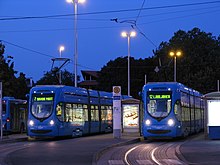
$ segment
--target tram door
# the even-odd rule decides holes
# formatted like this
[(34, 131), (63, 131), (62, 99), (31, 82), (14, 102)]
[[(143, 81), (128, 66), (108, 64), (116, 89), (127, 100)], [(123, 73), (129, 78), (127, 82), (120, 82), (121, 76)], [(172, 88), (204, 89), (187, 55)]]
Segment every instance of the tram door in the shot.
[(20, 104), (17, 102), (13, 102), (13, 100), (10, 104), (10, 128), (12, 132), (24, 132), (26, 129), (27, 113), (27, 109), (24, 104)]

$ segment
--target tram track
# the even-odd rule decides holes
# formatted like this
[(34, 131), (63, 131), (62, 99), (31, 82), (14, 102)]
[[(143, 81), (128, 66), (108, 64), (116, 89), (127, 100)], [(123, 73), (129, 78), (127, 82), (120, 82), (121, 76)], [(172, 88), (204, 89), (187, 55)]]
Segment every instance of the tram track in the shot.
[(184, 162), (178, 154), (180, 154), (180, 153), (176, 151), (179, 150), (180, 146), (186, 141), (146, 141), (142, 142), (139, 142), (139, 143), (121, 146), (115, 147), (105, 154), (102, 160), (103, 161), (98, 161), (97, 164), (116, 165), (116, 164), (125, 165), (139, 165), (143, 164), (148, 165), (172, 165), (170, 164), (177, 165), (184, 165), (188, 164)]
[(4, 165), (8, 164), (4, 162), (6, 162), (6, 160), (8, 154), (13, 152), (16, 151), (24, 149), (30, 146), (32, 144), (28, 144), (25, 142), (19, 142), (17, 143), (9, 143), (0, 145), (0, 165)]

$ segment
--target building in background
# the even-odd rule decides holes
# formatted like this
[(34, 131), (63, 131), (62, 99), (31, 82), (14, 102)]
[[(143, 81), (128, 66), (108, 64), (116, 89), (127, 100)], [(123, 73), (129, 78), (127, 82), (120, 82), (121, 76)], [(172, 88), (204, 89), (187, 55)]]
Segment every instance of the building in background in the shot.
[(97, 78), (98, 80), (98, 71), (89, 71), (83, 70), (81, 71), (82, 75), (83, 79), (84, 79), (83, 81), (79, 83), (79, 87), (81, 87), (89, 89), (96, 89), (98, 85)]

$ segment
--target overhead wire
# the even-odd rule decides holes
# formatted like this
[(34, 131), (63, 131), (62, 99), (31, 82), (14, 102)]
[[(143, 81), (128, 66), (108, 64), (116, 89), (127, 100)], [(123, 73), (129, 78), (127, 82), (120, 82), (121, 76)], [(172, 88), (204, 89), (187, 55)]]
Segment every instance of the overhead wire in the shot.
[(183, 18), (192, 17), (197, 15), (201, 15), (205, 14), (212, 13), (220, 12), (220, 10), (212, 10), (214, 11), (209, 12), (211, 11), (196, 13), (198, 14), (192, 14), (181, 16), (167, 18), (156, 20), (148, 22), (138, 24), (140, 25), (144, 25), (154, 23), (165, 21), (178, 19)]
[(135, 21), (136, 23), (137, 21), (140, 16), (140, 15), (145, 3), (145, 0), (143, 0), (143, 2), (138, 14)]
[[(139, 18), (151, 17), (155, 16), (159, 16), (163, 15), (162, 16), (171, 14), (186, 13), (190, 11), (190, 12), (194, 11), (203, 10), (210, 9), (208, 10), (215, 8), (220, 8), (220, 6), (211, 6), (213, 7), (198, 8), (183, 10), (174, 11), (164, 12), (150, 14), (140, 15)], [(121, 17), (123, 18), (118, 18), (118, 20), (125, 20), (132, 19), (132, 20), (136, 17)]]
[[(74, 30), (71, 28), (58, 28), (54, 29), (42, 29), (24, 30), (1, 30), (0, 32), (3, 33), (9, 33), (14, 32), (12, 33), (19, 32), (34, 32), (59, 31)], [(143, 25), (147, 24), (160, 22), (163, 21), (175, 19), (180, 18), (190, 17), (194, 16), (199, 15), (216, 12), (220, 11), (220, 10), (215, 10), (213, 11), (201, 12), (197, 14), (193, 14), (185, 16), (174, 17), (163, 19), (152, 21), (144, 23), (140, 23), (137, 25)], [(106, 19), (101, 19), (99, 20), (108, 21), (106, 20), (114, 21), (118, 23), (129, 23), (134, 25), (135, 23), (134, 19), (130, 20), (127, 19), (131, 18), (135, 18), (135, 17), (126, 17), (128, 18)], [(135, 19), (140, 18), (152, 16), (162, 15), (169, 14), (175, 14), (181, 12), (188, 13), (186, 12), (190, 10), (180, 10), (182, 11), (167, 12), (159, 13), (148, 15), (141, 15), (139, 14), (137, 18), (137, 15)], [(114, 26), (101, 26), (99, 27), (87, 27), (77, 28), (80, 30), (95, 29), (114, 28), (118, 28)], [(209, 8), (199, 8), (193, 9), (193, 11), (210, 9), (210, 7)], [(213, 6), (215, 7), (211, 7), (212, 9), (215, 8), (219, 8), (220, 6)], [(92, 20), (90, 19), (81, 19), (84, 20)], [(120, 26), (123, 27), (125, 26)], [(94, 20), (96, 20), (95, 18)]]
[(26, 48), (22, 46), (20, 46), (16, 44), (9, 42), (5, 40), (0, 40), (0, 41), (4, 41), (3, 42), (13, 46), (17, 47), (21, 49), (35, 53), (43, 56), (50, 57), (54, 58), (54, 56), (43, 53), (40, 52), (32, 49)]
[[(135, 22), (135, 24), (140, 17), (141, 18), (146, 16), (148, 15), (142, 15), (140, 14), (142, 10), (149, 10), (162, 8), (181, 7), (189, 6), (202, 5), (209, 4), (220, 3), (220, 1), (216, 1), (199, 3), (185, 4), (181, 5), (165, 6), (155, 7), (147, 8), (143, 8), (145, 1), (145, 0), (144, 1), (140, 9), (130, 9), (126, 10), (108, 11), (102, 12), (84, 13), (83, 13), (77, 15), (95, 14), (104, 14), (114, 12), (124, 12), (128, 11), (128, 12), (132, 11), (136, 11), (139, 10), (139, 12), (134, 22), (133, 23), (130, 19), (131, 22), (129, 22), (130, 23), (135, 25), (134, 23)], [(75, 14), (67, 14), (65, 15), (54, 15), (50, 16), (32, 17), (19, 17), (15, 18), (16, 19), (25, 19), (40, 18), (55, 19), (59, 19), (59, 17), (75, 16), (73, 15)], [(55, 57), (44, 53), (43, 53), (27, 48), (12, 43), (4, 40), (1, 40), (8, 44), (10, 44), (19, 48), (24, 49), (44, 56), (51, 57)], [(191, 16), (195, 16), (197, 14), (192, 14), (194, 15), (190, 15), (179, 17), (170, 18), (144, 23), (137, 24), (139, 25), (149, 24), (150, 23), (157, 22), (174, 19), (187, 17)], [(93, 27), (83, 28), (79, 28), (79, 30), (86, 29), (106, 28), (117, 28), (112, 26), (110, 27)], [(136, 27), (143, 36), (145, 36), (146, 39), (148, 39), (144, 33), (142, 33), (136, 24)], [(54, 29), (55, 30), (73, 30), (71, 29), (64, 28), (62, 29)], [(208, 12), (199, 13), (199, 15), (201, 14), (205, 14), (210, 13), (210, 11), (206, 11)], [(152, 45), (156, 46), (154, 43), (149, 40), (149, 43), (150, 41)], [(79, 66), (86, 68), (89, 68), (84, 66), (79, 64)], [(34, 31), (44, 31), (46, 30), (31, 30)], [(12, 20), (15, 19), (13, 18), (9, 18), (7, 19)], [(81, 19), (84, 20), (93, 20), (91, 19)], [(51, 31), (52, 29), (48, 29), (48, 30), (45, 31)], [(216, 10), (213, 12), (217, 12), (220, 10)], [(7, 18), (1, 18), (0, 19), (0, 20), (5, 19)], [(105, 19), (100, 19), (100, 20), (105, 21)], [(176, 13), (174, 12), (168, 12), (171, 13)], [(93, 19), (95, 20), (99, 20), (99, 19)], [(124, 21), (125, 23), (126, 21), (126, 20)], [(162, 12), (161, 15), (163, 14)], [(15, 32), (17, 31), (12, 31)], [(24, 32), (26, 31), (21, 31)], [(177, 10), (176, 12), (178, 12)], [(179, 12), (181, 12), (180, 10)], [(127, 20), (127, 24), (128, 22)], [(28, 32), (27, 30), (26, 32)]]
[[(2, 42), (16, 47), (30, 52), (38, 54), (44, 56), (52, 58), (56, 58), (53, 56), (48, 54), (42, 53), (38, 51), (28, 48), (26, 48), (17, 44), (15, 44), (5, 40), (0, 40), (0, 42)], [(92, 69), (86, 66), (84, 66), (80, 64), (77, 65), (83, 68)], [(70, 60), (71, 62), (74, 60)]]
[(145, 3), (145, 0), (144, 0), (142, 4), (141, 8), (136, 18), (135, 23), (136, 24), (130, 26), (135, 29), (136, 28), (141, 35), (145, 37), (144, 38), (148, 40), (153, 46), (157, 48), (156, 44), (148, 37), (147, 37), (145, 33), (143, 33), (139, 27), (137, 25), (138, 17), (139, 19), (140, 15)]
[(112, 21), (115, 21), (117, 23), (129, 23), (132, 28), (137, 30), (143, 37), (144, 35), (144, 38), (148, 40), (153, 46), (157, 48), (156, 44), (148, 37), (145, 35), (137, 25), (138, 17), (139, 19), (140, 15), (145, 3), (145, 0), (143, 0), (143, 2), (137, 16), (136, 15), (136, 19), (134, 20), (124, 20), (120, 21), (117, 19), (112, 19)]
[[(161, 6), (151, 7), (145, 8), (141, 8), (141, 10), (153, 10), (157, 9), (174, 8), (180, 7), (195, 6), (202, 5), (213, 4), (220, 3), (220, 1), (211, 1), (207, 2), (192, 3), (184, 4), (171, 5)], [(70, 16), (74, 16), (76, 14), (59, 14), (61, 15), (56, 15), (38, 16), (32, 16), (16, 17), (4, 18), (0, 18), (0, 21), (18, 20), (27, 19), (36, 19), (49, 18), (66, 17)], [(95, 12), (79, 13), (76, 15), (89, 15), (106, 14), (114, 13), (129, 12), (140, 11), (140, 8), (135, 8), (137, 9), (126, 9), (116, 10)]]

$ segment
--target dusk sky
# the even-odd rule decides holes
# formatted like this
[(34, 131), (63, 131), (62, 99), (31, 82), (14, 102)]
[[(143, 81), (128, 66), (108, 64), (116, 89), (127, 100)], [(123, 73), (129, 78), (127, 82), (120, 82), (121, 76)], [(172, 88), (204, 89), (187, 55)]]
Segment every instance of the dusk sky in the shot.
[[(204, 0), (186, 0), (182, 1), (176, 0), (88, 0), (83, 4), (78, 4), (78, 74), (81, 75), (81, 70), (99, 70), (111, 60), (121, 57), (127, 56), (127, 39), (121, 37), (121, 31), (127, 31), (136, 30), (137, 34), (136, 38), (131, 38), (131, 56), (137, 59), (153, 56), (152, 50), (156, 49), (162, 41), (169, 41), (176, 31), (181, 30), (188, 31), (196, 27), (200, 28), (204, 32), (209, 32), (218, 38), (220, 29), (220, 1)], [(45, 72), (50, 71), (52, 64), (51, 58), (59, 57), (59, 46), (62, 45), (66, 47), (62, 53), (62, 57), (70, 58), (71, 62), (64, 67), (69, 71), (74, 72), (73, 60), (74, 56), (74, 5), (68, 3), (64, 0), (0, 0), (0, 39), (6, 47), (4, 56), (14, 56), (15, 70), (25, 73), (27, 77), (32, 77), (35, 82), (41, 78)]]

